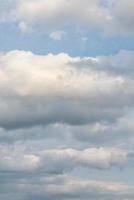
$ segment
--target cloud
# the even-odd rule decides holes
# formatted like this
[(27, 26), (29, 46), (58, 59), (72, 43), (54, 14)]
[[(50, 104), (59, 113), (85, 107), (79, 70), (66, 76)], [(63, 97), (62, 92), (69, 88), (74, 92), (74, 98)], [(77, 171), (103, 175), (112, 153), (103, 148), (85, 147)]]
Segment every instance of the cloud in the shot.
[(28, 31), (28, 28), (25, 22), (20, 22), (18, 26), (19, 26), (19, 29), (22, 30), (20, 31), (24, 33)]
[[(101, 148), (99, 149), (93, 148), (89, 149), (86, 149), (82, 151), (71, 149), (52, 150), (44, 151), (43, 155), (43, 159), (47, 159), (46, 158), (50, 161), (52, 168), (56, 166), (58, 170), (62, 169), (64, 173), (64, 169), (66, 171), (67, 168), (70, 169), (77, 166), (78, 167), (79, 165), (85, 167), (101, 169), (108, 169), (114, 166), (123, 167), (121, 166), (125, 165), (127, 158), (127, 153), (119, 150), (117, 149), (109, 149)], [(51, 169), (51, 167), (48, 168)]]
[(67, 26), (77, 26), (81, 27), (82, 26), (85, 30), (90, 31), (94, 29), (98, 29), (103, 32), (109, 35), (123, 35), (121, 36), (132, 35), (134, 32), (134, 28), (133, 24), (134, 18), (133, 10), (134, 6), (133, 0), (129, 0), (127, 1), (123, 0), (115, 1), (108, 0), (104, 1), (98, 0), (90, 1), (92, 0), (83, 0), (82, 2), (79, 0), (69, 0), (71, 1), (63, 0), (53, 0), (49, 1), (45, 0), (18, 0), (20, 1), (12, 0), (8, 0), (8, 3), (1, 3), (2, 11), (0, 17), (0, 21), (13, 21), (18, 23), (20, 30), (24, 31), (28, 30), (33, 29), (38, 26), (39, 30), (48, 30), (46, 31), (49, 35), (51, 31), (52, 32), (56, 32), (57, 29), (63, 29)]
[(100, 169), (101, 170), (109, 169), (113, 167), (123, 168), (124, 167), (129, 164), (129, 159), (132, 158), (133, 160), (133, 154), (117, 148), (91, 148), (82, 150), (70, 149), (48, 149), (40, 151), (36, 151), (36, 153), (27, 153), (27, 151), (22, 149), (18, 146), (17, 147), (19, 148), (13, 148), (5, 146), (1, 145), (3, 146), (0, 146), (1, 150), (0, 157), (0, 171), (5, 172), (9, 171), (10, 172), (16, 172), (20, 171), (32, 173), (33, 170), (36, 173), (45, 172), (43, 173), (54, 174), (60, 174), (71, 171), (72, 170), (80, 166), (83, 167)]
[(43, 199), (51, 200), (53, 198), (57, 200), (62, 199), (74, 199), (74, 198), (87, 200), (88, 199), (92, 197), (92, 199), (98, 199), (102, 200), (107, 199), (105, 200), (121, 199), (125, 200), (126, 198), (130, 200), (134, 199), (133, 198), (133, 187), (127, 185), (122, 183), (107, 182), (101, 181), (89, 180), (85, 180), (65, 175), (63, 176), (54, 176), (46, 177), (38, 176), (38, 177), (35, 182), (35, 180), (34, 176), (29, 179), (24, 178), (18, 179), (16, 179), (13, 181), (11, 186), (7, 183), (3, 185), (0, 184), (1, 185), (0, 190), (4, 191), (8, 189), (8, 192), (4, 193), (0, 193), (0, 197), (7, 200), (9, 199), (9, 197), (16, 200), (20, 200)]
[[(80, 179), (78, 182), (71, 179), (53, 179), (54, 177), (65, 176), (76, 173), (77, 179), (84, 170), (92, 170), (100, 172), (110, 170), (111, 173), (116, 170), (132, 168), (134, 155), (131, 147), (126, 144), (125, 148), (121, 148), (124, 138), (133, 133), (133, 99), (134, 95), (133, 86), (133, 51), (120, 51), (117, 55), (109, 56), (87, 57), (72, 57), (64, 53), (56, 55), (51, 54), (45, 55), (36, 55), (31, 52), (21, 51), (12, 51), (0, 54), (0, 108), (1, 112), (0, 119), (0, 138), (1, 142), (0, 149), (0, 179), (5, 181), (5, 185), (0, 181), (1, 191), (5, 191), (10, 188), (8, 193), (4, 192), (0, 194), (2, 199), (8, 200), (10, 198), (19, 200), (48, 199), (57, 198), (57, 200), (64, 199), (82, 198), (86, 200), (90, 197), (111, 200), (124, 198), (133, 199), (133, 194), (131, 189), (123, 186), (119, 187), (115, 184), (103, 183)], [(117, 142), (116, 147), (111, 146), (111, 141), (116, 139), (122, 137)], [(104, 140), (106, 145), (104, 148)]]
[[(87, 199), (92, 196), (93, 199), (98, 198), (103, 199), (107, 196), (110, 200), (111, 199), (110, 196), (114, 194), (116, 196), (117, 194), (117, 197), (119, 192), (121, 194), (118, 196), (122, 196), (123, 190), (127, 191), (131, 190), (128, 186), (121, 184), (111, 183), (107, 184), (104, 182), (91, 181), (93, 180), (86, 181), (85, 179), (85, 181), (73, 178), (74, 177), (62, 177), (58, 179), (59, 184), (51, 184), (47, 186), (44, 192), (46, 192), (47, 195), (52, 197), (50, 199), (55, 196), (56, 199), (60, 198), (61, 199), (67, 198), (71, 199), (75, 198), (79, 199), (84, 198), (82, 199)], [(42, 197), (44, 196), (43, 194)]]
[[(99, 1), (97, 0), (93, 1), (89, 0), (84, 0), (83, 2), (74, 0), (75, 1), (59, 0), (55, 0), (57, 1), (51, 0), (52, 1), (41, 0), (37, 1), (31, 0), (26, 1), (24, 0), (19, 2), (16, 7), (16, 13), (18, 14), (17, 19), (27, 21), (29, 24), (38, 23), (40, 22), (46, 24), (44, 25), (49, 25), (49, 27), (54, 27), (61, 24), (64, 25), (65, 23), (69, 23), (71, 21), (84, 23), (88, 23), (93, 26), (96, 25), (94, 26), (101, 24), (106, 20), (107, 16), (107, 14), (105, 10), (100, 8), (99, 5)], [(80, 4), (79, 5), (79, 6), (76, 5)], [(83, 10), (83, 12), (80, 11)]]
[(114, 6), (112, 6), (111, 10), (113, 17), (110, 30), (112, 32), (115, 34), (123, 35), (127, 34), (128, 35), (133, 35), (134, 33), (134, 24), (133, 26), (134, 15), (133, 11), (134, 7), (134, 1), (132, 0), (127, 0), (129, 1), (124, 0), (120, 0), (116, 2), (114, 2)]
[(128, 143), (130, 144), (133, 140), (133, 136), (134, 128), (133, 124), (134, 116), (134, 112), (132, 109), (128, 114), (118, 119), (116, 122), (112, 123), (96, 123), (79, 126), (71, 126), (69, 127), (70, 133), (74, 138), (82, 142), (82, 141), (84, 142), (98, 144), (106, 144), (110, 145), (115, 144), (124, 143), (124, 145), (127, 145), (126, 141), (130, 142)]
[(66, 34), (66, 32), (62, 31), (56, 31), (54, 33), (53, 31), (50, 35), (50, 38), (54, 40), (61, 40)]
[(134, 128), (133, 124), (134, 116), (134, 110), (130, 110), (127, 114), (120, 118), (115, 122), (111, 123), (112, 122), (95, 122), (87, 124), (77, 125), (73, 125), (60, 123), (36, 126), (24, 128), (23, 127), (15, 130), (6, 130), (2, 128), (0, 130), (0, 139), (1, 143), (13, 143), (21, 141), (26, 142), (26, 141), (30, 142), (32, 141), (33, 143), (41, 140), (45, 140), (45, 145), (51, 141), (51, 142), (57, 140), (59, 145), (59, 142), (63, 143), (64, 140), (68, 141), (73, 139), (75, 144), (79, 143), (83, 147), (84, 143), (91, 145), (104, 145), (108, 146), (122, 144), (123, 146), (128, 148), (127, 145), (129, 142), (129, 147), (134, 145), (133, 144), (133, 136)]
[[(131, 43), (134, 32), (134, 4), (133, 0), (82, 0), (0, 0), (0, 28), (2, 44), (1, 49), (12, 49), (22, 43), (21, 49), (30, 47), (31, 51), (9, 50), (6, 52), (0, 52), (0, 199), (5, 200), (77, 200), (97, 200), (133, 200), (134, 196), (133, 177), (132, 176), (134, 164), (134, 152), (133, 148), (134, 144), (134, 100), (134, 69), (133, 65), (134, 61), (134, 51), (121, 49), (118, 53), (107, 56), (102, 55), (102, 51), (106, 51), (105, 47), (107, 42), (109, 42), (109, 51), (112, 52), (120, 48), (132, 49)], [(38, 55), (32, 52), (32, 50), (41, 52), (44, 45), (42, 41), (46, 42), (45, 49), (48, 53), (49, 48), (53, 48), (53, 52), (59, 52), (58, 44), (60, 43), (60, 49), (67, 47), (68, 51), (75, 55), (79, 52), (83, 55), (86, 49), (93, 50), (90, 54), (96, 54), (102, 47), (101, 56), (91, 57), (75, 57), (63, 52), (56, 54), (51, 53), (44, 55)], [(8, 41), (5, 46), (4, 37)], [(79, 45), (83, 48), (75, 50)], [(16, 42), (12, 41), (15, 37)], [(114, 48), (110, 47), (110, 43)]]
[(86, 200), (92, 196), (93, 199), (99, 198), (102, 199), (108, 199), (112, 200), (113, 197), (123, 199), (121, 198), (131, 197), (132, 200), (133, 192), (133, 187), (127, 185), (123, 183), (100, 181), (90, 179), (86, 179), (80, 178), (77, 174), (77, 178), (69, 176), (67, 173), (71, 171), (75, 168), (95, 168), (99, 170), (106, 170), (110, 169), (114, 167), (120, 168), (124, 167), (129, 164), (129, 159), (133, 159), (133, 153), (125, 151), (121, 149), (115, 148), (91, 148), (82, 150), (70, 149), (47, 149), (40, 151), (33, 149), (32, 151), (17, 144), (16, 146), (9, 145), (0, 145), (0, 198), (9, 199), (9, 198), (14, 199), (26, 200), (35, 199), (53, 199), (55, 196), (55, 199), (71, 199), (75, 198), (80, 199), (82, 198)]
[[(104, 58), (101, 62), (101, 58), (88, 58), (70, 57), (69, 55), (62, 53), (58, 55), (49, 54), (47, 55), (35, 55), (31, 52), (19, 51), (13, 51), (5, 54), (1, 54), (0, 59), (0, 77), (1, 81), (0, 88), (1, 95), (0, 108), (1, 112), (0, 121), (0, 126), (4, 128), (19, 128), (40, 125), (45, 125), (53, 123), (63, 123), (72, 124), (72, 125), (93, 123), (103, 121), (115, 121), (126, 112), (126, 107), (133, 107), (133, 101), (132, 101), (134, 94), (132, 84), (133, 86), (133, 77), (124, 76), (125, 66), (127, 67), (133, 62), (126, 58), (129, 53), (124, 58), (118, 54), (111, 59), (111, 57)], [(125, 59), (126, 63), (120, 73), (118, 73), (118, 65), (119, 61), (124, 62)], [(132, 56), (127, 57), (133, 60)], [(129, 55), (133, 55), (131, 51)], [(111, 65), (113, 61), (115, 65)], [(113, 72), (111, 72), (110, 68), (112, 68)], [(105, 69), (105, 64), (108, 67)]]

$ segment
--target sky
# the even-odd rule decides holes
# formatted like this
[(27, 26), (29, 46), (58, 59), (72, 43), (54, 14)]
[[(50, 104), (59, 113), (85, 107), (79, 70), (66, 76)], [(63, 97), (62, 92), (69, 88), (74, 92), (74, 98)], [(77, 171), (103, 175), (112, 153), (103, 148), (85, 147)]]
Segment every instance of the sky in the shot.
[(0, 0), (0, 199), (5, 200), (134, 200), (134, 179), (133, 175), (134, 167), (134, 53), (134, 0)]

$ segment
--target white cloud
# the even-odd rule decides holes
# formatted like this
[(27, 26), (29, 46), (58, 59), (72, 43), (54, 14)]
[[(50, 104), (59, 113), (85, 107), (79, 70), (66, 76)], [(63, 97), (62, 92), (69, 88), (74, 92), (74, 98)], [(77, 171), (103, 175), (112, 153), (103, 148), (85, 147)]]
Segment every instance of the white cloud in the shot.
[[(68, 149), (52, 150), (44, 151), (43, 155), (44, 163), (47, 163), (44, 161), (48, 160), (47, 164), (50, 163), (48, 169), (54, 171), (60, 171), (60, 170), (64, 172), (65, 171), (71, 169), (75, 167), (82, 166), (100, 169), (108, 169), (112, 167), (113, 166), (121, 167), (125, 166), (125, 165), (127, 161), (127, 153), (124, 151), (119, 149), (115, 149), (95, 148), (89, 148), (91, 149), (86, 149), (82, 151), (80, 151), (72, 149)], [(57, 165), (57, 170), (56, 168)]]
[(45, 28), (55, 31), (58, 27), (64, 27), (64, 25), (72, 23), (81, 24), (88, 24), (93, 27), (96, 27), (102, 25), (107, 19), (107, 11), (103, 8), (99, 7), (99, 0), (92, 1), (90, 0), (85, 0), (81, 2), (80, 0), (73, 0), (69, 1), (65, 0), (50, 0), (52, 1), (44, 0), (20, 0), (18, 1), (14, 0), (11, 2), (8, 0), (8, 6), (4, 4), (3, 6), (4, 12), (2, 9), (1, 20), (16, 21), (19, 23), (19, 28), (21, 23), (26, 24), (27, 24), (27, 27), (32, 26), (37, 24), (39, 25), (43, 24), (43, 28), (45, 24)]
[[(80, 199), (90, 186), (82, 186), (86, 183), (74, 183), (75, 187), (70, 196), (68, 184), (63, 186), (61, 193), (57, 192), (57, 181), (49, 187), (43, 184), (42, 188), (46, 188), (45, 193), (39, 190), (40, 184), (40, 180), (35, 187), (32, 181), (33, 179), (37, 181), (37, 177), (43, 174), (44, 178), (52, 176), (73, 173), (79, 169), (84, 170), (102, 171), (110, 169), (112, 174), (114, 170), (124, 169), (124, 171), (133, 165), (134, 154), (131, 148), (109, 147), (113, 137), (127, 133), (133, 134), (133, 99), (134, 95), (133, 86), (133, 52), (129, 51), (122, 51), (113, 56), (86, 57), (72, 57), (64, 53), (56, 55), (51, 54), (45, 55), (36, 55), (31, 52), (21, 51), (13, 51), (6, 53), (1, 53), (0, 58), (0, 112), (0, 123), (1, 127), (0, 132), (1, 147), (0, 152), (0, 179), (4, 178), (7, 185), (9, 176), (17, 177), (17, 184), (12, 186), (14, 191), (20, 191), (20, 199), (36, 198), (50, 199), (57, 194), (57, 199), (63, 199), (67, 196), (69, 200), (74, 197)], [(120, 199), (129, 197), (132, 199), (132, 193), (126, 189), (125, 193), (118, 190), (116, 186), (112, 186), (102, 194), (103, 187), (98, 185), (92, 187), (90, 192), (86, 193), (85, 200), (89, 199), (89, 196), (95, 194), (94, 199), (101, 195), (101, 199), (111, 199), (120, 195)], [(91, 146), (83, 145), (81, 141), (93, 141), (94, 137), (95, 147), (90, 144)], [(18, 145), (15, 149), (9, 142), (18, 141), (14, 144), (23, 144), (20, 150)], [(97, 147), (97, 140), (101, 141), (102, 135), (102, 147)], [(107, 147), (104, 147), (103, 139), (106, 136)], [(33, 178), (30, 183), (27, 179), (27, 175)], [(58, 142), (52, 143), (52, 139), (56, 138)], [(69, 141), (65, 141), (65, 136), (69, 137)], [(80, 140), (79, 141), (73, 140), (72, 136)], [(50, 139), (46, 146), (46, 138)], [(11, 192), (12, 199), (16, 198)], [(58, 147), (66, 145), (64, 149)], [(63, 137), (63, 141), (61, 145), (61, 137)], [(38, 143), (38, 139), (43, 142)], [(86, 188), (83, 193), (83, 187)], [(120, 141), (117, 146), (121, 145)], [(25, 198), (22, 193), (26, 194)], [(7, 187), (11, 187), (10, 183)], [(31, 191), (35, 191), (34, 195)], [(18, 190), (19, 186), (22, 189)]]
[[(36, 55), (31, 52), (15, 50), (4, 53), (0, 52), (0, 199), (5, 200), (75, 200), (90, 200), (134, 200), (134, 187), (126, 184), (131, 183), (133, 186), (133, 177), (132, 177), (134, 162), (134, 139), (133, 135), (134, 129), (134, 88), (134, 69), (133, 65), (134, 61), (134, 51), (121, 50), (117, 55), (90, 57), (72, 57), (65, 53), (42, 55)], [(6, 48), (17, 45), (24, 40), (23, 46), (28, 47), (25, 43), (29, 37), (31, 49), (38, 42), (40, 43), (44, 34), (48, 34), (50, 46), (54, 43), (57, 44), (65, 38), (64, 45), (69, 47), (71, 42), (72, 52), (74, 53), (72, 45), (79, 44), (83, 46), (88, 41), (92, 46), (96, 45), (96, 41), (90, 41), (94, 38), (101, 38), (101, 43), (106, 40), (111, 42), (110, 36), (129, 36), (134, 34), (134, 0), (128, 0), (45, 0), (0, 0), (0, 16), (1, 38), (8, 38), (8, 31), (15, 31), (6, 45)], [(128, 46), (132, 37), (126, 39), (121, 38), (121, 46)], [(11, 40), (15, 32), (18, 39), (14, 44)], [(17, 30), (17, 26), (23, 34), (21, 36)], [(35, 42), (29, 34), (34, 34)], [(116, 44), (115, 48), (119, 48), (120, 44)], [(68, 35), (71, 40), (63, 37)], [(116, 182), (120, 180), (120, 184)]]
[[(100, 0), (93, 0), (95, 1), (87, 0), (69, 0), (71, 1), (63, 0), (49, 0), (51, 1), (45, 0), (18, 0), (20, 1), (12, 0), (13, 1), (8, 0), (8, 3), (6, 4), (2, 2), (2, 11), (0, 17), (0, 21), (17, 21), (21, 30), (24, 31), (24, 24), (26, 24), (28, 30), (33, 26), (37, 27), (41, 27), (41, 31), (44, 26), (44, 30), (51, 30), (52, 32), (56, 32), (57, 28), (60, 29), (71, 24), (73, 27), (79, 25), (85, 27), (85, 30), (90, 30), (96, 28), (101, 30), (109, 34), (120, 35), (126, 35), (134, 33), (134, 25), (133, 27), (134, 16), (133, 12), (134, 6), (133, 0), (120, 0), (116, 1), (106, 0), (105, 3)], [(22, 25), (23, 22), (23, 27)]]
[[(14, 51), (6, 54), (1, 54), (0, 59), (0, 77), (1, 81), (0, 86), (1, 97), (0, 108), (2, 114), (0, 117), (0, 125), (7, 128), (15, 128), (19, 127), (53, 123), (85, 124), (89, 123), (103, 121), (116, 121), (117, 118), (123, 115), (125, 107), (133, 107), (133, 101), (132, 101), (134, 94), (133, 87), (133, 77), (124, 75), (125, 67), (133, 62), (133, 57), (128, 54), (123, 58), (120, 54), (112, 58), (108, 57), (104, 59), (100, 57), (98, 58), (80, 58), (78, 57), (74, 58), (62, 53), (58, 55), (52, 55), (52, 54), (41, 56), (35, 55), (30, 52), (18, 51)], [(119, 61), (125, 63), (124, 67), (119, 71), (118, 65)], [(131, 51), (130, 54), (134, 55)]]
[[(107, 12), (99, 7), (99, 1), (97, 0), (93, 1), (89, 0), (80, 1), (76, 0), (71, 1), (63, 0), (53, 0), (49, 1), (45, 0), (37, 0), (39, 1), (31, 0), (24, 0), (17, 4), (16, 11), (18, 15), (17, 17), (18, 19), (26, 21), (31, 24), (34, 23), (42, 22), (48, 25), (48, 23), (50, 27), (59, 24), (64, 23), (62, 24), (69, 22), (70, 20), (72, 21), (92, 24), (94, 26), (101, 24), (107, 19)], [(80, 11), (84, 10), (83, 11), (83, 12)]]

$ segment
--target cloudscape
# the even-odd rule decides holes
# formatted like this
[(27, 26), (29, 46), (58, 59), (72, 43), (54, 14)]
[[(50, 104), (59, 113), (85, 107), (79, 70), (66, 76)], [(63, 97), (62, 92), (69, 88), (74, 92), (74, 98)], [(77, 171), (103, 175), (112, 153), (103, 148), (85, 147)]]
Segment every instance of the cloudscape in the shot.
[(134, 179), (133, 175), (134, 165), (134, 22), (134, 0), (4, 0), (0, 0), (0, 200), (134, 200)]

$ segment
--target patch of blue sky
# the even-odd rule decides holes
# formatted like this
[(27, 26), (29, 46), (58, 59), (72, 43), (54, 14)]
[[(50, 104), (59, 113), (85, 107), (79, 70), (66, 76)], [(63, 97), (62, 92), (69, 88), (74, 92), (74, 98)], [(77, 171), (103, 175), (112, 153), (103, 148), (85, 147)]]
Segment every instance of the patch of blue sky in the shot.
[(105, 36), (101, 33), (97, 31), (88, 32), (83, 29), (79, 30), (73, 30), (73, 28), (70, 28), (70, 30), (63, 30), (67, 33), (60, 39), (62, 40), (55, 40), (49, 37), (49, 35), (45, 33), (30, 32), (26, 33), (21, 33), (19, 29), (18, 30), (18, 25), (14, 23), (2, 23), (4, 24), (0, 24), (0, 51), (10, 51), (16, 49), (20, 50), (31, 51), (36, 54), (47, 54), (51, 52), (52, 53), (57, 54), (61, 52), (63, 52), (67, 53), (72, 56), (89, 56), (108, 55), (115, 54), (121, 50), (119, 49), (134, 50), (134, 38), (129, 36), (130, 37), (113, 37)]

